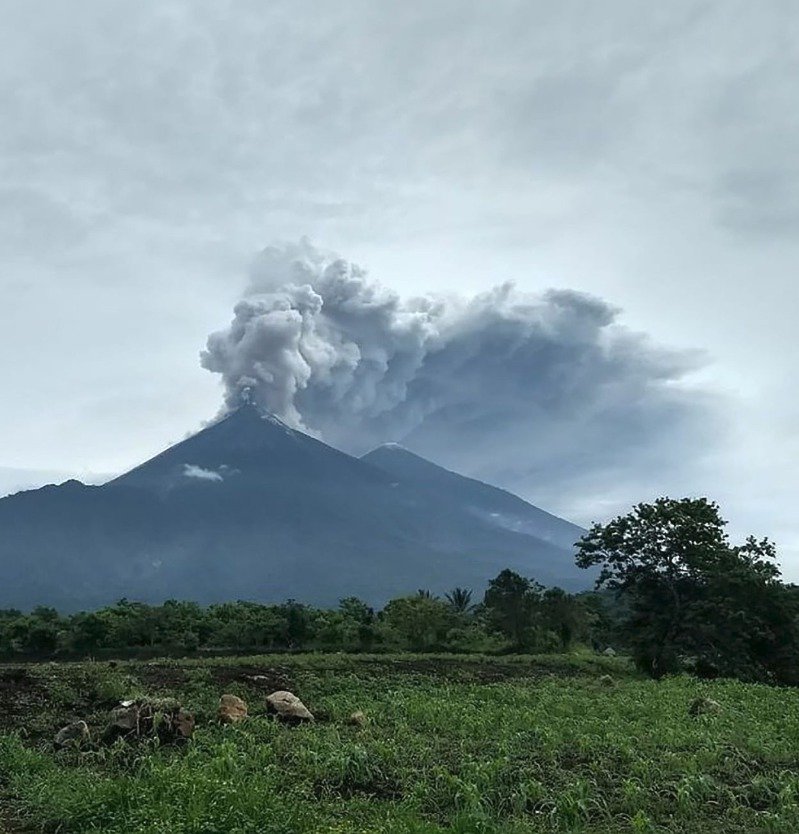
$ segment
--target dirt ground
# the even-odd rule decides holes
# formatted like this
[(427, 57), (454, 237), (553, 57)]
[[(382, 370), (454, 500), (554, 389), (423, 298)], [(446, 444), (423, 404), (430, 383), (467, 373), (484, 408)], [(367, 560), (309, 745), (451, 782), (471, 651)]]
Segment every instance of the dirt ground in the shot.
[(8, 807), (4, 806), (0, 799), (0, 834), (25, 834), (25, 829), (20, 827), (20, 823), (15, 818), (13, 811)]
[(232, 683), (242, 683), (268, 693), (280, 690), (291, 690), (293, 686), (290, 670), (283, 667), (266, 667), (255, 665), (241, 664), (243, 665), (234, 665), (214, 666), (210, 667), (211, 676), (214, 683), (222, 687), (226, 686)]
[(44, 688), (28, 671), (25, 667), (0, 667), (0, 730), (18, 727), (20, 720), (45, 705), (47, 701), (47, 694)]

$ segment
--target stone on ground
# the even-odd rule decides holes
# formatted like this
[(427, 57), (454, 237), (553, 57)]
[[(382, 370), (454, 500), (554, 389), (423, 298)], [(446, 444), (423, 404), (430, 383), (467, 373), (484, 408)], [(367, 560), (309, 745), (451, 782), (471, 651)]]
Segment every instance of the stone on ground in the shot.
[(232, 694), (223, 694), (220, 699), (218, 711), (218, 717), (220, 722), (226, 724), (233, 724), (238, 723), (247, 718), (248, 712), (248, 707), (244, 700)]
[(294, 724), (314, 721), (314, 717), (300, 699), (292, 693), (287, 691), (277, 691), (266, 697), (267, 711), (283, 722)]
[(689, 714), (695, 716), (705, 714), (712, 714), (720, 712), (722, 708), (720, 703), (712, 699), (705, 697), (697, 697), (691, 704), (689, 708)]
[(91, 736), (88, 726), (85, 721), (81, 720), (70, 723), (60, 729), (56, 735), (54, 741), (56, 747), (61, 748), (69, 746), (79, 747), (91, 740)]

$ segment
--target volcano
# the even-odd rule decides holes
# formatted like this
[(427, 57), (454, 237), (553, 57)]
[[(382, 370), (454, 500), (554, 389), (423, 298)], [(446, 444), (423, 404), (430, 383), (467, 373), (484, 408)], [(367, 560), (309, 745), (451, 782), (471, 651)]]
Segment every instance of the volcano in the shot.
[(391, 598), (423, 588), (440, 593), (459, 585), (480, 592), (491, 578), (507, 567), (543, 582), (575, 590), (589, 585), (589, 578), (574, 566), (573, 544), (584, 531), (504, 491), (449, 471), (394, 445), (383, 446), (359, 459), (336, 450), (248, 404), (103, 486), (88, 486), (75, 481), (19, 493), (0, 500), (0, 607), (52, 605), (66, 611), (100, 606), (124, 597), (153, 603), (173, 597), (207, 603), (238, 599), (276, 602), (291, 598), (318, 605), (334, 605), (341, 597), (357, 595), (376, 607)]

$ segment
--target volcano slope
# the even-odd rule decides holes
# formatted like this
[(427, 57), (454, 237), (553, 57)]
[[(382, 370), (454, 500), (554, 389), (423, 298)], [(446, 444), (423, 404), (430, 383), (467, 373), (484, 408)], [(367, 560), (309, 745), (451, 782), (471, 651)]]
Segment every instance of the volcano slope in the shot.
[[(87, 486), (75, 481), (21, 493), (0, 500), (0, 607), (50, 604), (66, 611), (103, 605), (124, 597), (150, 602), (179, 597), (204, 603), (242, 598), (270, 602), (288, 598), (319, 605), (333, 605), (342, 597), (356, 595), (374, 605), (422, 587), (439, 593), (458, 585), (480, 590), (506, 566), (541, 582), (576, 589), (588, 586), (590, 580), (574, 566), (572, 543), (581, 530), (506, 493), (451, 473), (418, 458), (413, 463), (428, 465), (427, 475), (379, 450), (363, 459), (354, 458), (259, 412), (253, 405), (246, 405), (104, 486)], [(498, 494), (504, 502), (497, 510)]]

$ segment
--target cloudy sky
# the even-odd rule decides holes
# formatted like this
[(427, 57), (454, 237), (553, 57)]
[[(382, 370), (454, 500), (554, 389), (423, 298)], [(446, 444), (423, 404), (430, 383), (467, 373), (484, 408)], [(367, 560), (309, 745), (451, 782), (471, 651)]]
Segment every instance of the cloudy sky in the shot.
[[(405, 370), (400, 396), (381, 377), (365, 418), (362, 377), (331, 394), (330, 367), (311, 363), (311, 381), (291, 399), (305, 425), (339, 445), (355, 448), (354, 436), (333, 430), (344, 417), (371, 439), (404, 439), (427, 454), (496, 480), (581, 523), (662, 493), (709, 494), (719, 500), (736, 533), (768, 534), (779, 542), (788, 576), (799, 580), (797, 430), (799, 195), (799, 8), (790, 0), (642, 3), (430, 0), (388, 4), (365, 0), (272, 2), (208, 0), (55, 3), (3, 0), (0, 39), (0, 326), (0, 490), (74, 473), (86, 478), (121, 471), (176, 440), (218, 412), (232, 375), (254, 360), (231, 349), (233, 306), (267, 292), (256, 317), (299, 305), (294, 275), (264, 276), (252, 259), (266, 246), (308, 238), (318, 252), (335, 252), (348, 261), (338, 275), (359, 298), (379, 297), (390, 350)], [(331, 277), (314, 254), (317, 270), (307, 281), (332, 314), (309, 313), (315, 344), (385, 352), (380, 330), (353, 330), (331, 306)], [(404, 338), (424, 331), (411, 350)]]

